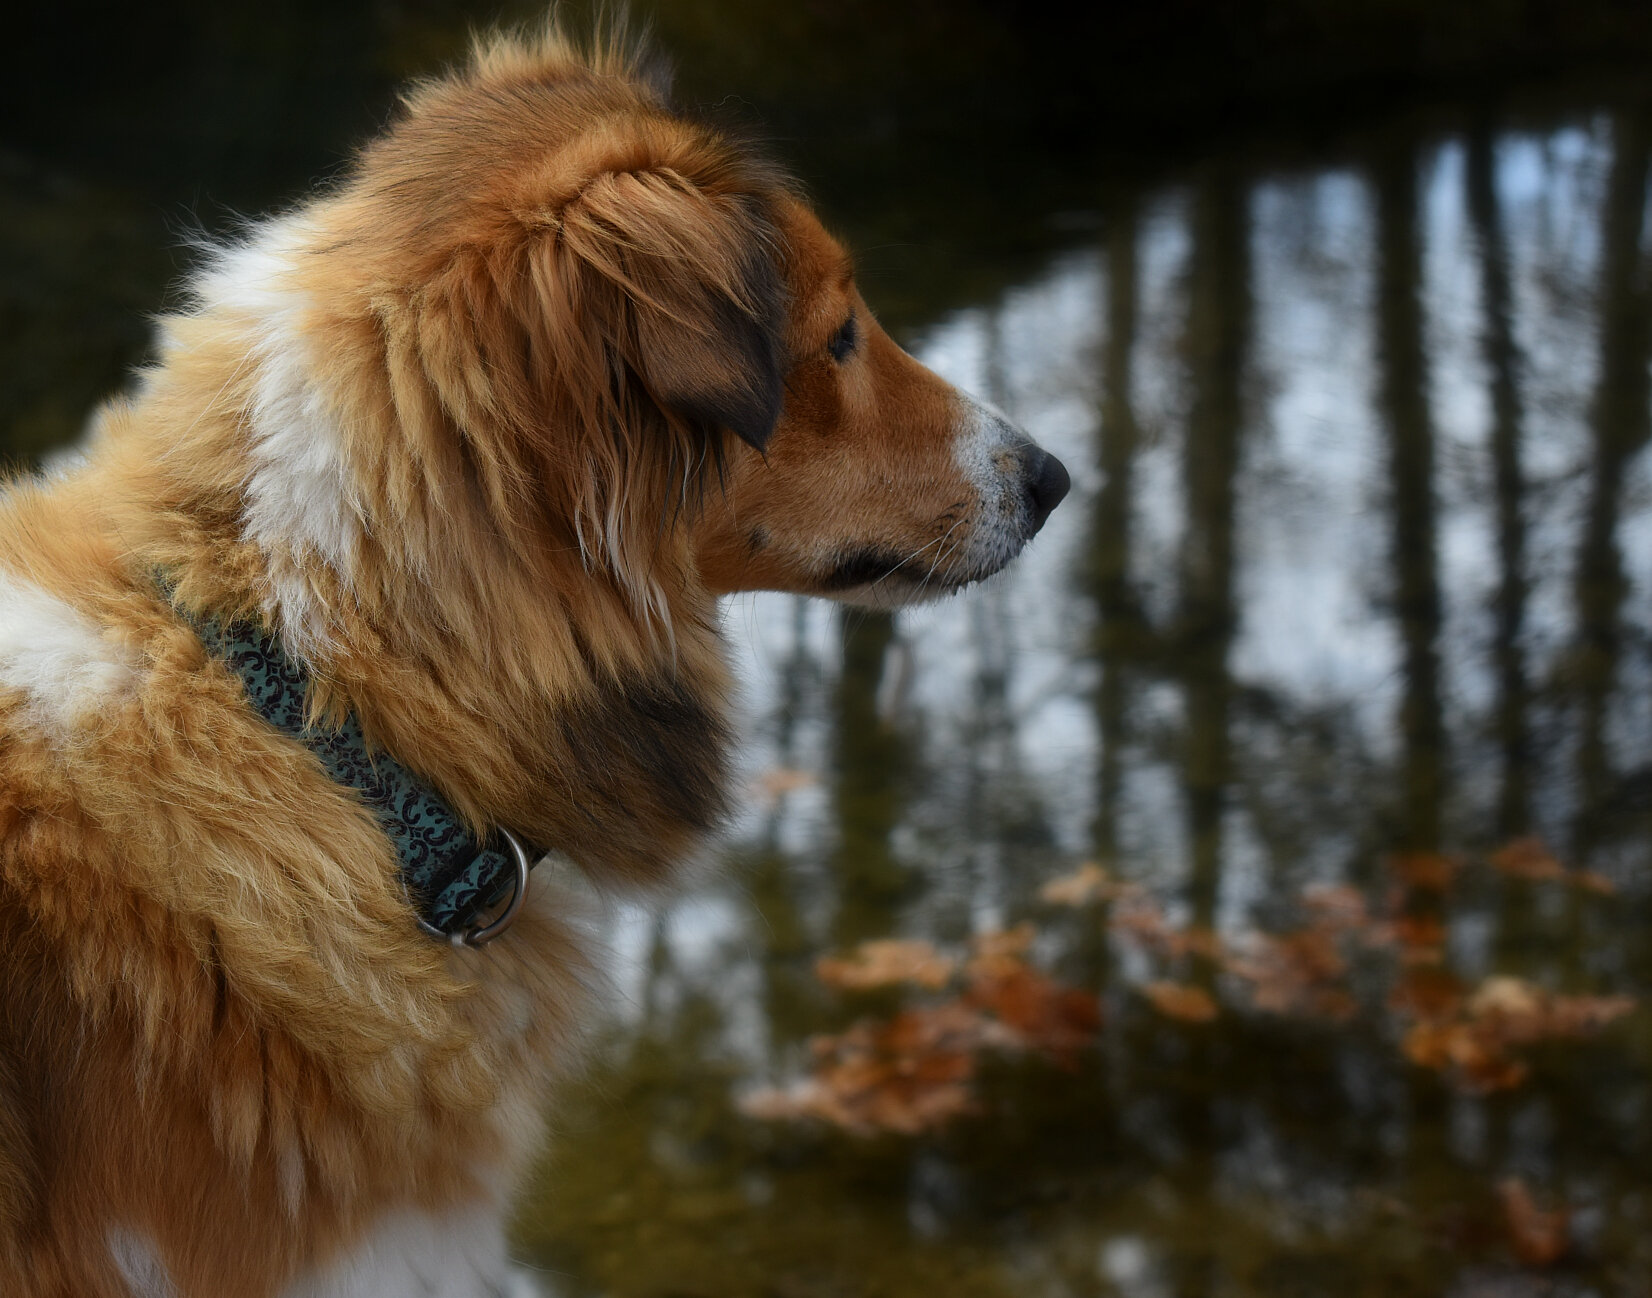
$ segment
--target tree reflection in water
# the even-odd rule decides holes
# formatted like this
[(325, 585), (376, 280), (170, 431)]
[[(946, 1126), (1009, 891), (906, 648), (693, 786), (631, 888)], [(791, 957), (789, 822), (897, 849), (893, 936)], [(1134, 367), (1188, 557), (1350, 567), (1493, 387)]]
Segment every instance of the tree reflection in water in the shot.
[[(1530, 1024), (1649, 987), (1648, 789), (1652, 770), (1652, 478), (1648, 472), (1647, 127), (1635, 105), (1540, 129), (1473, 120), (1459, 135), (1396, 126), (1336, 168), (1266, 171), (1237, 155), (1098, 201), (1095, 244), (1054, 247), (1041, 274), (915, 334), (918, 355), (1006, 407), (1075, 469), (1074, 495), (1010, 576), (951, 603), (885, 618), (767, 596), (735, 602), (726, 618), (750, 688), (752, 801), (730, 842), (726, 883), (649, 919), (615, 918), (630, 994), (592, 1081), (568, 1096), (518, 1236), (559, 1294), (1016, 1294), (1618, 1294), (1652, 1286), (1647, 1116), (1652, 1017), (1643, 1006), (1588, 1036), (1521, 1037)], [(1013, 1051), (982, 1055), (972, 1114), (913, 1137), (743, 1116), (742, 1095), (807, 1073), (813, 1038), (951, 995), (907, 986), (851, 993), (821, 982), (814, 961), (893, 935), (952, 951), (1025, 920), (1038, 931), (1027, 960), (1104, 1003), (1101, 1034), (1065, 1068)], [(1120, 921), (1131, 900), (1056, 907), (1038, 892), (1089, 859), (1163, 904), (1160, 937)], [(1139, 989), (1152, 979), (1207, 992), (1220, 1007), (1208, 1023), (1166, 1015)], [(1315, 904), (1369, 907), (1328, 957)]]

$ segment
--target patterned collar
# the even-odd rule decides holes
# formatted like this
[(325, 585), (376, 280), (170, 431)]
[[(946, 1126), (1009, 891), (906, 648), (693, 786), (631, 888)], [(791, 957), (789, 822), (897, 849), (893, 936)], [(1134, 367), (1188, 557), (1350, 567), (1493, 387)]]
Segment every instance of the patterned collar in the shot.
[[(453, 944), (479, 945), (499, 935), (514, 918), (526, 894), (532, 857), (510, 831), (501, 829), (486, 843), (478, 841), (442, 797), (383, 751), (369, 751), (359, 720), (352, 712), (335, 730), (305, 724), (308, 672), (282, 649), (276, 638), (250, 623), (223, 624), (179, 609), (209, 650), (241, 680), (250, 703), (271, 726), (309, 747), (334, 781), (354, 789), (379, 821), (394, 847), (403, 883), (421, 929)], [(487, 923), (476, 922), (486, 909), (504, 900), (511, 893), (505, 911)], [(156, 581), (170, 602), (174, 584), (163, 576)]]

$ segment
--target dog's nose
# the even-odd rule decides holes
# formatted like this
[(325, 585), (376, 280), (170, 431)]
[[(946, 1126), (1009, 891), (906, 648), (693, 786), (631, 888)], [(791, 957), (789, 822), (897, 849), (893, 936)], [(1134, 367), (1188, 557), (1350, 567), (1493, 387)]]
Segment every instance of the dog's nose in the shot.
[(1059, 459), (1030, 442), (1022, 452), (1026, 486), (1032, 508), (1034, 533), (1041, 529), (1050, 514), (1069, 492), (1071, 484), (1069, 473)]

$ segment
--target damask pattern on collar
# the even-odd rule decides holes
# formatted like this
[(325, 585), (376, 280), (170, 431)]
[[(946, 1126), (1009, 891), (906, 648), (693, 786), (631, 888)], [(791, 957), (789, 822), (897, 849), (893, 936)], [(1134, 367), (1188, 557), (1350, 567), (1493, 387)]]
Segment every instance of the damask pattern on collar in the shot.
[[(478, 841), (444, 799), (384, 751), (370, 752), (358, 719), (352, 712), (336, 729), (305, 724), (309, 674), (283, 650), (275, 637), (249, 623), (223, 624), (179, 609), (209, 650), (242, 682), (250, 704), (270, 725), (308, 747), (334, 781), (355, 790), (380, 823), (392, 843), (409, 898), (426, 924), (450, 935), (463, 931), (484, 909), (500, 900), (514, 877), (515, 864), (499, 847)], [(170, 601), (173, 587), (164, 577), (157, 582)]]

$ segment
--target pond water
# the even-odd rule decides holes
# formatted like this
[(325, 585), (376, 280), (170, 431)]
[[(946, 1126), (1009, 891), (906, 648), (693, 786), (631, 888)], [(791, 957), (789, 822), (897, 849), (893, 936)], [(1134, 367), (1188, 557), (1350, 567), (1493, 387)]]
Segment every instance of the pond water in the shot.
[[(1357, 138), (1271, 156), (1237, 144), (1143, 179), (1028, 155), (1016, 191), (949, 206), (934, 196), (986, 188), (914, 170), (910, 192), (856, 188), (824, 162), (826, 207), (863, 245), (868, 296), (918, 357), (1013, 415), (1072, 470), (1074, 492), (1008, 574), (949, 602), (885, 617), (767, 594), (728, 602), (725, 626), (743, 683), (745, 803), (706, 884), (657, 909), (619, 908), (606, 924), (617, 988), (588, 1075), (566, 1087), (513, 1236), (547, 1295), (570, 1298), (832, 1298), (853, 1296), (1610, 1295), (1652, 1292), (1652, 587), (1652, 268), (1646, 217), (1652, 130), (1643, 111), (1582, 95), (1530, 111), (1371, 121)], [(49, 452), (135, 355), (173, 265), (168, 226), (183, 206), (215, 219), (178, 176), (224, 158), (223, 188), (253, 209), (300, 190), (331, 148), (274, 95), (292, 80), (293, 44), (265, 57), (262, 155), (230, 150), (248, 122), (201, 106), (250, 100), (232, 75), (178, 81), (176, 138), (145, 120), (54, 162), (36, 140), (0, 145), (5, 449), (26, 458)], [(313, 111), (354, 110), (435, 41), (410, 17), (391, 55), (361, 55)], [(160, 182), (142, 180), (123, 141), (147, 132)]]
[[(1012, 414), (1072, 469), (1074, 493), (1010, 573), (958, 599), (888, 618), (767, 594), (729, 603), (726, 626), (745, 684), (751, 797), (716, 882), (663, 909), (615, 917), (621, 1000), (592, 1076), (565, 1101), (517, 1237), (557, 1295), (1620, 1294), (1652, 1285), (1648, 1011), (1627, 1001), (1648, 988), (1648, 813), (1652, 808), (1652, 465), (1648, 459), (1647, 139), (1642, 121), (1600, 110), (1513, 130), (1391, 130), (1335, 163), (1280, 169), (1226, 156), (1057, 218), (1045, 263), (1016, 285), (910, 331), (916, 355)], [(1025, 993), (1070, 1008), (1053, 1046), (1046, 1017), (1004, 1002), (981, 958), (943, 984), (849, 989), (829, 965), (876, 939), (907, 938), (954, 960), (1010, 929)]]

